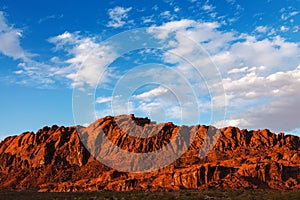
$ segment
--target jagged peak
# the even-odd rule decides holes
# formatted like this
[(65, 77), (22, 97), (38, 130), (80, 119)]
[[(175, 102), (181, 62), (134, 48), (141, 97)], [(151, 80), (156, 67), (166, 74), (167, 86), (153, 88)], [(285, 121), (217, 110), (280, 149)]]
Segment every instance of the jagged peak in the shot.
[[(261, 130), (249, 130), (236, 127), (226, 127), (219, 129), (212, 126), (201, 125), (191, 126), (180, 126), (187, 130), (197, 131), (194, 140), (186, 152), (169, 166), (156, 171), (140, 175), (116, 171), (104, 165), (89, 152), (80, 137), (79, 131), (89, 134), (91, 130), (97, 130), (101, 129), (114, 144), (126, 151), (136, 153), (153, 152), (163, 148), (167, 144), (174, 139), (180, 127), (170, 122), (159, 124), (154, 124), (147, 118), (142, 118), (130, 115), (122, 116), (107, 116), (96, 121), (87, 127), (79, 126), (66, 127), (54, 125), (50, 127), (46, 126), (36, 132), (26, 132), (17, 136), (11, 136), (4, 139), (0, 144), (0, 188), (21, 189), (31, 189), (36, 188), (42, 191), (75, 191), (120, 190), (124, 191), (137, 190), (175, 189), (186, 188), (198, 189), (211, 187), (218, 188), (237, 188), (242, 187), (253, 188), (268, 187), (274, 189), (300, 189), (299, 171), (300, 167), (300, 139), (296, 136), (286, 135), (282, 133), (276, 134), (267, 129)], [(163, 127), (162, 131), (148, 138), (130, 137), (116, 123), (117, 119), (130, 119), (139, 125), (131, 129), (127, 127), (130, 123), (125, 120), (123, 124), (126, 130), (143, 131), (148, 128)], [(219, 133), (216, 143), (211, 146), (206, 144), (214, 138), (208, 138), (208, 129)], [(203, 144), (207, 145), (209, 151), (202, 158), (199, 154)], [(133, 161), (125, 157), (120, 164), (125, 165)], [(100, 147), (109, 152), (105, 145)], [(172, 147), (176, 150), (176, 141)], [(230, 177), (236, 177), (233, 182)]]

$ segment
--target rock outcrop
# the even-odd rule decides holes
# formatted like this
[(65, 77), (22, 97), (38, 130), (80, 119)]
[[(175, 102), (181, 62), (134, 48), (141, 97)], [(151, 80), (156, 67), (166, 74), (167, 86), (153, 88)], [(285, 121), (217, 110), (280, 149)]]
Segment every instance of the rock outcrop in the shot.
[[(145, 118), (136, 118), (132, 115), (129, 116), (120, 116), (115, 118), (110, 116), (98, 120), (87, 127), (61, 127), (55, 126), (42, 128), (37, 133), (27, 132), (17, 136), (6, 137), (0, 144), (0, 189), (51, 191), (98, 191), (102, 190), (125, 191), (132, 191), (136, 190), (151, 191), (212, 188), (227, 189), (231, 188), (238, 189), (254, 189), (258, 188), (286, 190), (291, 189), (295, 190), (300, 189), (300, 140), (297, 136), (272, 133), (268, 130), (249, 131), (245, 129), (241, 130), (235, 127), (227, 127), (219, 130), (210, 126), (198, 125), (190, 127), (184, 126), (179, 127), (170, 122), (162, 124), (156, 124)], [(151, 163), (143, 166), (149, 171), (145, 173), (122, 172), (106, 166), (97, 159), (104, 155), (108, 155), (109, 161), (119, 163), (115, 167), (130, 166), (129, 171), (142, 170), (140, 164), (143, 160), (133, 162), (132, 158), (126, 156), (120, 159), (119, 150), (138, 154), (156, 152), (168, 148), (174, 153), (185, 149), (181, 156), (161, 169), (151, 169)], [(116, 152), (104, 143), (99, 142), (104, 135), (109, 141), (120, 149)], [(163, 160), (168, 160), (167, 154)]]

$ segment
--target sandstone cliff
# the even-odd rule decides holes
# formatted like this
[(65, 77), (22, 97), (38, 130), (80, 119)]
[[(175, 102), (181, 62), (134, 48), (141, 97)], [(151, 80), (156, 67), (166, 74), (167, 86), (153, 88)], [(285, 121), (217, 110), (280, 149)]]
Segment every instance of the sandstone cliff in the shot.
[[(149, 119), (137, 118), (133, 116), (120, 116), (115, 118), (109, 116), (96, 121), (88, 127), (61, 127), (55, 126), (42, 128), (37, 133), (27, 132), (17, 136), (8, 137), (0, 143), (0, 189), (28, 189), (42, 191), (94, 191), (105, 190), (124, 191), (141, 190), (145, 191), (220, 188), (226, 189), (230, 188), (241, 189), (269, 188), (282, 190), (291, 189), (300, 189), (300, 139), (296, 136), (272, 133), (268, 130), (249, 131), (245, 129), (241, 130), (235, 127), (229, 127), (218, 130), (210, 126), (198, 125), (190, 127), (185, 126), (179, 127), (170, 122), (163, 124), (152, 123)], [(113, 150), (103, 142), (99, 146), (99, 141), (104, 135), (122, 151), (137, 153), (154, 152), (164, 148), (168, 148), (175, 153), (183, 147), (189, 148), (179, 158), (163, 168), (158, 170), (151, 170), (151, 164), (145, 165), (149, 172), (145, 173), (122, 172), (106, 166), (100, 162), (97, 156), (108, 155), (112, 162), (116, 163), (115, 167), (131, 166), (131, 170), (139, 170), (143, 160), (133, 162), (132, 158), (128, 157), (118, 158), (118, 152), (109, 155)], [(186, 133), (195, 135), (180, 140)], [(174, 142), (171, 147), (167, 147), (170, 142)], [(134, 136), (128, 134), (135, 133), (140, 135)], [(168, 161), (167, 155), (162, 161)], [(180, 136), (180, 129), (184, 133)], [(133, 127), (131, 123), (136, 123)]]

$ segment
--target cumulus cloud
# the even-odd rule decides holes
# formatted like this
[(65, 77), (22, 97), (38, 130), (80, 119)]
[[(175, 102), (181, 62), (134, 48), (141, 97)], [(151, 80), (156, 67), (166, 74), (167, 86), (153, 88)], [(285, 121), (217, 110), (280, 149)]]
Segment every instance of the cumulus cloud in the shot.
[[(228, 125), (238, 125), (245, 128), (262, 128), (266, 127), (276, 131), (290, 131), (298, 127), (300, 117), (295, 108), (300, 107), (299, 102), (298, 92), (300, 88), (299, 76), (300, 52), (299, 44), (286, 41), (283, 37), (277, 36), (260, 39), (256, 36), (229, 31), (223, 31), (219, 30), (220, 24), (216, 23), (209, 23), (183, 19), (178, 21), (168, 22), (159, 27), (168, 31), (162, 31), (154, 32), (157, 38), (166, 39), (170, 33), (177, 33), (176, 42), (171, 43), (173, 47), (172, 51), (186, 58), (193, 58), (193, 50), (187, 41), (178, 37), (178, 33), (188, 37), (199, 44), (207, 50), (211, 57), (218, 67), (223, 77), (223, 83), (227, 98), (228, 113), (229, 119), (222, 122)], [(174, 55), (168, 54), (168, 51), (165, 55), (165, 61), (170, 63), (177, 64), (179, 69), (185, 68)], [(255, 31), (262, 32), (266, 31), (267, 27), (258, 27)], [(186, 76), (193, 76), (192, 71), (181, 71)], [(203, 63), (203, 59), (198, 57), (194, 57)], [(285, 116), (280, 119), (280, 115)]]
[[(203, 65), (208, 62), (205, 56), (199, 58), (191, 46), (193, 42), (203, 47), (217, 66), (223, 78), (222, 83), (226, 91), (229, 114), (229, 118), (225, 123), (249, 128), (266, 127), (277, 131), (289, 131), (299, 127), (300, 116), (298, 111), (300, 99), (298, 94), (300, 83), (300, 56), (299, 43), (290, 42), (279, 36), (261, 38), (254, 35), (221, 30), (222, 24), (215, 22), (205, 22), (186, 19), (168, 22), (156, 28), (161, 28), (165, 31), (158, 31), (150, 28), (148, 32), (154, 34), (157, 39), (165, 40), (171, 33), (175, 33), (175, 40), (168, 42), (169, 50), (163, 56), (164, 62), (173, 64), (178, 72), (190, 81), (195, 89), (202, 95), (208, 95), (207, 91), (203, 91), (199, 85), (202, 80), (197, 80), (196, 71), (190, 68), (188, 63), (182, 61), (182, 57), (187, 58), (194, 63)], [(48, 40), (55, 45), (55, 51), (65, 51), (66, 56), (55, 57), (47, 64), (37, 62), (32, 59), (32, 55), (23, 49), (19, 43), (22, 36), (22, 31), (7, 23), (3, 13), (0, 13), (0, 37), (1, 41), (0, 48), (1, 53), (14, 59), (20, 59), (19, 70), (15, 70), (16, 74), (39, 78), (46, 84), (50, 84), (56, 79), (68, 79), (74, 87), (86, 84), (92, 87), (97, 85), (101, 76), (103, 82), (109, 81), (110, 76), (105, 67), (114, 58), (119, 56), (111, 45), (98, 42), (98, 38), (93, 36), (83, 36), (78, 32), (73, 33), (65, 32)], [(164, 96), (169, 91), (161, 86), (152, 90), (134, 96), (136, 100), (141, 100), (146, 109), (159, 113), (161, 105), (168, 105), (174, 115), (179, 112), (178, 107), (156, 101), (146, 102), (147, 98)], [(128, 17), (128, 13), (132, 8), (115, 7), (108, 12), (111, 20), (107, 26), (116, 28), (124, 26)], [(100, 97), (96, 100), (99, 104), (110, 102), (112, 97)], [(268, 28), (264, 26), (257, 26), (254, 33), (266, 33)], [(283, 16), (283, 20), (299, 14), (293, 11)], [(180, 86), (176, 86), (179, 91), (186, 92)], [(210, 77), (209, 70), (204, 78)], [(215, 103), (223, 100), (219, 98)], [(204, 106), (211, 106), (207, 102)], [(134, 106), (130, 103), (131, 110)], [(122, 104), (119, 109), (124, 109)]]
[[(56, 45), (56, 50), (62, 49), (67, 52), (70, 58), (62, 62), (68, 66), (63, 68), (65, 77), (71, 80), (73, 87), (80, 87), (86, 84), (92, 87), (95, 87), (99, 81), (104, 82), (108, 82), (106, 67), (117, 55), (113, 48), (109, 45), (101, 44), (97, 42), (95, 37), (83, 37), (76, 33), (72, 33), (66, 32), (62, 34), (51, 38), (48, 41)], [(100, 76), (102, 78), (99, 80)]]
[(118, 28), (123, 26), (127, 23), (126, 21), (128, 17), (128, 12), (132, 10), (132, 7), (126, 8), (118, 6), (116, 7), (108, 10), (108, 14), (111, 21), (108, 22), (107, 26), (109, 27)]
[[(300, 96), (298, 92), (300, 89), (300, 65), (293, 70), (277, 72), (265, 77), (257, 75), (255, 72), (249, 72), (241, 78), (236, 80), (229, 78), (224, 79), (224, 86), (228, 95), (235, 98), (229, 106), (229, 110), (242, 110), (242, 106), (235, 102), (244, 102), (249, 105), (253, 104), (256, 106), (252, 106), (239, 113), (238, 112), (234, 113), (230, 120), (224, 122), (231, 126), (232, 122), (241, 127), (252, 128), (269, 128), (275, 131), (291, 131), (294, 129), (298, 128), (300, 121), (300, 113), (298, 109), (300, 106)], [(264, 98), (268, 99), (265, 101), (260, 101)]]
[[(272, 72), (280, 70), (283, 68), (288, 69), (292, 69), (299, 64), (299, 59), (300, 51), (299, 46), (297, 43), (285, 41), (285, 39), (279, 36), (269, 38), (259, 39), (254, 36), (246, 34), (241, 34), (231, 31), (220, 31), (221, 24), (214, 22), (198, 22), (193, 20), (183, 19), (182, 20), (165, 23), (158, 27), (167, 30), (154, 33), (159, 39), (165, 39), (172, 31), (180, 34), (186, 36), (202, 46), (206, 50), (207, 50), (213, 60), (219, 68), (223, 75), (227, 76), (228, 71), (234, 68), (238, 68), (258, 66), (266, 66), (266, 72)], [(177, 41), (177, 52), (181, 55), (192, 52), (188, 45), (185, 45), (183, 39), (182, 42)]]
[(266, 72), (271, 72), (278, 71), (283, 69), (292, 69), (299, 64), (299, 58), (300, 52), (299, 45), (296, 43), (286, 41), (279, 36), (269, 39), (258, 40), (258, 39), (252, 36), (242, 36), (242, 41), (235, 42), (226, 49), (215, 54), (211, 56), (214, 61), (220, 68), (220, 69), (226, 77), (225, 72), (233, 68), (237, 68), (257, 66), (266, 66), (267, 69)]
[[(234, 94), (236, 98), (247, 98), (245, 99), (252, 98), (263, 97), (271, 95), (274, 97), (289, 96), (295, 95), (297, 89), (300, 89), (300, 68), (299, 65), (296, 69), (284, 72), (276, 72), (266, 77), (257, 75), (255, 71), (250, 71), (245, 75), (238, 79), (228, 78), (223, 79), (224, 86), (228, 94)], [(247, 96), (248, 93), (257, 94), (254, 96)]]

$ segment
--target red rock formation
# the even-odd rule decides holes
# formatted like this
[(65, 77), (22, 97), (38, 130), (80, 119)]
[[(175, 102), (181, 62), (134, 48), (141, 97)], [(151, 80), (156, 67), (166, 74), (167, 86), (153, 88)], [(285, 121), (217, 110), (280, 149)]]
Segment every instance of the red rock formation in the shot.
[[(192, 189), (217, 188), (238, 188), (267, 188), (284, 190), (289, 189), (300, 189), (300, 141), (298, 137), (281, 133), (277, 135), (267, 130), (250, 131), (233, 127), (229, 127), (218, 130), (213, 127), (200, 125), (189, 127), (178, 127), (172, 123), (158, 124), (153, 123), (148, 119), (138, 118), (131, 116), (108, 117), (98, 120), (86, 128), (82, 127), (59, 127), (55, 125), (51, 127), (45, 127), (36, 133), (27, 132), (17, 136), (8, 137), (0, 143), (0, 189), (32, 189), (42, 191), (93, 191), (106, 190), (123, 191), (142, 190), (146, 191)], [(87, 149), (83, 144), (104, 133), (110, 140), (114, 144), (126, 151), (137, 153), (154, 152), (166, 147), (170, 142), (175, 142), (172, 147), (174, 151), (182, 145), (178, 139), (178, 130), (185, 130), (189, 133), (196, 132), (192, 143), (184, 154), (171, 164), (161, 169), (145, 173), (137, 173), (121, 172), (106, 166), (89, 153)], [(125, 165), (133, 161), (125, 157), (119, 164)], [(103, 144), (96, 150), (107, 152), (108, 148)], [(140, 137), (135, 137), (127, 133), (140, 133)], [(213, 140), (217, 141), (212, 150), (210, 148)], [(207, 156), (199, 158), (199, 152)], [(138, 126), (132, 126), (133, 122)], [(190, 137), (183, 141), (189, 141)], [(157, 130), (158, 134), (153, 135)], [(111, 155), (112, 160), (116, 159)], [(99, 132), (100, 128), (103, 132)]]

